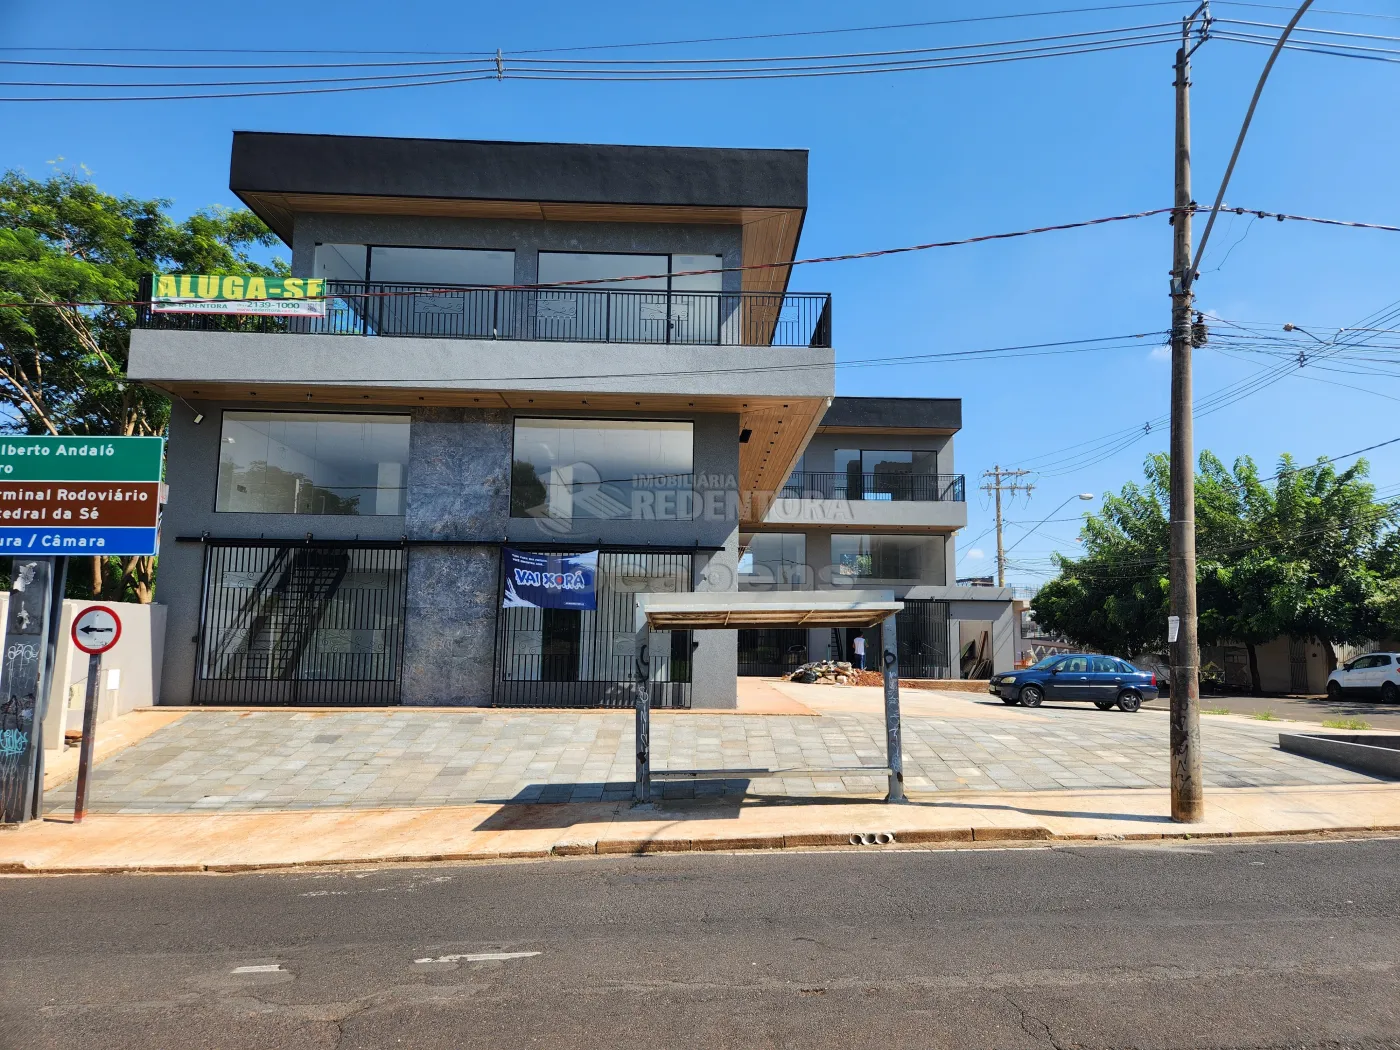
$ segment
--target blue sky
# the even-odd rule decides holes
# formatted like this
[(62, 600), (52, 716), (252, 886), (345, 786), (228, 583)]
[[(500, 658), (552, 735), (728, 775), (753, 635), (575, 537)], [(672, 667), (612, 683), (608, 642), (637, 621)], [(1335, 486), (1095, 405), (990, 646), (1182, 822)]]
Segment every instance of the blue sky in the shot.
[[(232, 129), (809, 149), (810, 207), (800, 252), (809, 257), (1005, 231), (1170, 205), (1172, 169), (1172, 47), (1156, 47), (960, 69), (761, 82), (620, 84), (493, 81), (355, 94), (147, 103), (0, 104), (0, 164), (41, 176), (52, 161), (86, 166), (105, 191), (172, 198), (176, 214), (235, 201), (226, 187)], [(968, 362), (859, 367), (860, 359), (1157, 332), (1167, 327), (1171, 228), (1161, 217), (1006, 242), (798, 269), (792, 288), (834, 292), (839, 394), (963, 397), (956, 469), (969, 477), (969, 526), (960, 539), (960, 575), (992, 571), (991, 509), (975, 487), (984, 468), (1049, 464), (1052, 452), (1162, 417), (1168, 405), (1168, 364), (1151, 337), (1099, 352)], [(1094, 6), (1090, 1), (991, 0), (975, 5), (946, 3), (633, 5), (384, 3), (181, 5), (174, 16), (101, 3), (0, 0), (0, 39), (9, 47), (311, 48), (493, 51), (525, 49), (813, 30)], [(1400, 65), (1286, 52), (1274, 71), (1226, 200), (1266, 211), (1400, 224), (1395, 174), (1400, 156)], [(1277, 335), (1288, 321), (1327, 337), (1400, 299), (1400, 234), (1231, 217), (1217, 224), (1197, 288), (1202, 309)], [(1197, 444), (1228, 460), (1249, 454), (1270, 468), (1282, 451), (1309, 461), (1400, 436), (1400, 383), (1353, 363), (1354, 375), (1305, 368), (1197, 422)], [(675, 57), (801, 54), (932, 46), (1173, 21), (1192, 8), (1186, 4), (868, 33), (688, 45), (611, 53)], [(1194, 58), (1195, 198), (1211, 200), (1267, 50), (1215, 39)], [(1140, 476), (1143, 458), (1167, 444), (1162, 427), (1103, 459), (1040, 474), (1031, 500), (1017, 499), (1008, 514), (1008, 546), (1074, 492), (1104, 493)], [(1075, 552), (1076, 523), (1055, 520), (1017, 546), (1011, 581), (1031, 585), (1043, 578), (1051, 551)], [(1274, 365), (1274, 359), (1207, 348), (1196, 353), (1198, 397)], [(1311, 14), (1306, 25), (1400, 37), (1400, 17), (1382, 0), (1344, 0), (1347, 11), (1392, 15), (1390, 19)], [(1400, 485), (1400, 444), (1369, 455), (1378, 485)], [(1216, 3), (1216, 16), (1276, 23), (1288, 14), (1265, 6)], [(214, 56), (87, 54), (41, 56), (126, 61), (208, 61)], [(10, 66), (8, 79), (77, 79), (72, 70)], [(1084, 508), (1075, 500), (1057, 519)]]

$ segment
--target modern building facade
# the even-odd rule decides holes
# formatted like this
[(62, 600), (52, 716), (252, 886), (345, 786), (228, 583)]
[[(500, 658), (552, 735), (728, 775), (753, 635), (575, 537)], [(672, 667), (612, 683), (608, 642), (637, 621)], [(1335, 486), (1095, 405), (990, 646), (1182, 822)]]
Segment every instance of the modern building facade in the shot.
[[(775, 534), (825, 499), (782, 495), (805, 472), (836, 473), (842, 400), (835, 403), (831, 297), (788, 288), (808, 199), (805, 151), (672, 148), (236, 133), (230, 188), (291, 247), (293, 273), (326, 295), (325, 316), (229, 316), (144, 312), (131, 336), (130, 375), (174, 397), (167, 464), (170, 499), (162, 525), (159, 598), (170, 609), (161, 700), (164, 704), (629, 705), (635, 592), (732, 591), (752, 585), (740, 566), (742, 537)], [(932, 517), (917, 521), (901, 498), (868, 520), (867, 498), (843, 529), (812, 525), (813, 547), (846, 566), (893, 565), (931, 595), (951, 577), (951, 533), (966, 517), (951, 491), (920, 503)], [(651, 656), (661, 705), (733, 707), (739, 643), (732, 631), (672, 632)], [(599, 551), (597, 611), (502, 608), (501, 547), (547, 552)], [(907, 418), (923, 458), (908, 465), (935, 475), (952, 471), (948, 402), (918, 402)], [(887, 525), (901, 544), (859, 545)], [(890, 468), (877, 457), (860, 470), (883, 480)]]
[[(966, 485), (954, 462), (954, 436), (961, 428), (961, 401), (953, 399), (835, 397), (796, 467), (755, 529), (741, 534), (740, 589), (840, 590), (865, 587), (890, 588), (906, 605), (898, 620), (900, 673), (913, 678), (976, 678), (1013, 666), (1016, 649), (1016, 623), (1009, 590), (956, 584), (955, 535), (967, 522)], [(742, 632), (739, 639), (740, 673), (773, 674), (809, 659), (853, 660), (855, 632), (791, 631)], [(879, 652), (879, 638), (867, 638), (866, 653)]]

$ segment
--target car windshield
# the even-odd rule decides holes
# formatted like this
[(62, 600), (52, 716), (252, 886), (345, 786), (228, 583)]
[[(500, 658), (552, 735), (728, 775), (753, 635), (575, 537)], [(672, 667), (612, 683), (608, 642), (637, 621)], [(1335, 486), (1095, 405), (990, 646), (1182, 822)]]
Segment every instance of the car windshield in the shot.
[(1063, 658), (1059, 655), (1052, 655), (1044, 658), (1032, 666), (1030, 669), (1048, 669)]

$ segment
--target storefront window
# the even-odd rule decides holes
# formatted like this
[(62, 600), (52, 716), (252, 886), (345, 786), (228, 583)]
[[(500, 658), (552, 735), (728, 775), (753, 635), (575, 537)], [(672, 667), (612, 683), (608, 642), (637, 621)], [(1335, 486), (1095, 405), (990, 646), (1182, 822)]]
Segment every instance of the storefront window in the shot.
[(517, 419), (515, 429), (511, 493), (511, 516), (528, 517), (658, 520), (682, 520), (692, 518), (693, 424), (689, 422), (603, 420)]
[(834, 582), (851, 582), (861, 579), (874, 579), (896, 581), (919, 581), (938, 584), (943, 582), (942, 560), (944, 546), (942, 537), (874, 535), (838, 535), (831, 536), (832, 574)]
[(799, 533), (758, 533), (739, 537), (743, 552), (739, 558), (738, 571), (741, 583), (753, 585), (801, 586), (806, 580), (806, 536)]
[(409, 449), (409, 417), (365, 414), (297, 413), (225, 411), (222, 422), (216, 511), (321, 515), (403, 515)]

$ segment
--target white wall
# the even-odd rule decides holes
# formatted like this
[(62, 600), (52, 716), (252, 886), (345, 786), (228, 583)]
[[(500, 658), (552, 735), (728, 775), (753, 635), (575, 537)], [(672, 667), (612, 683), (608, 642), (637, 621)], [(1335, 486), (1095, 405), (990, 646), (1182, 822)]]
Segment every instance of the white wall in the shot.
[(71, 642), (73, 617), (93, 604), (110, 609), (119, 617), (122, 627), (120, 639), (102, 658), (98, 713), (99, 724), (140, 706), (155, 705), (159, 690), (165, 633), (166, 611), (165, 605), (64, 600), (58, 646), (43, 729), (44, 747), (51, 752), (62, 751), (64, 728), (81, 729), (90, 657)]

